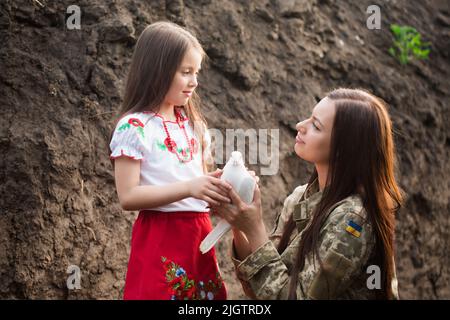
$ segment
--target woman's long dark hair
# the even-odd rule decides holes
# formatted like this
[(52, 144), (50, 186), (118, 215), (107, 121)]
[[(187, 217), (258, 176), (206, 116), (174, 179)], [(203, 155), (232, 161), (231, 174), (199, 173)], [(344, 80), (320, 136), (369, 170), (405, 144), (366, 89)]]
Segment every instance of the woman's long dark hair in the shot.
[[(196, 48), (201, 54), (203, 59), (206, 55), (199, 41), (187, 30), (171, 22), (157, 22), (150, 25), (143, 31), (138, 40), (133, 54), (126, 84), (124, 97), (121, 110), (117, 117), (116, 124), (124, 116), (133, 112), (150, 111), (158, 112), (158, 109), (163, 102), (170, 88), (173, 79), (180, 65), (187, 50), (192, 47)], [(205, 146), (204, 135), (204, 131), (206, 128), (206, 121), (199, 110), (199, 100), (198, 95), (194, 92), (187, 104), (183, 106), (190, 123), (201, 142), (202, 149), (203, 151)], [(110, 140), (113, 137), (111, 132)]]
[[(336, 110), (331, 139), (329, 167), (326, 184), (321, 200), (313, 212), (310, 226), (304, 231), (291, 272), (289, 299), (296, 299), (297, 275), (304, 268), (306, 256), (311, 253), (317, 257), (322, 265), (318, 251), (319, 233), (327, 216), (327, 212), (333, 205), (351, 195), (357, 194), (362, 198), (364, 207), (367, 211), (369, 220), (374, 228), (376, 239), (375, 253), (377, 260), (380, 264), (382, 273), (382, 289), (379, 297), (389, 299), (393, 297), (392, 286), (392, 280), (395, 273), (394, 266), (394, 249), (395, 215), (401, 204), (402, 198), (401, 192), (395, 180), (395, 153), (391, 121), (387, 111), (387, 106), (384, 101), (365, 91), (356, 89), (336, 89), (326, 96), (334, 103)], [(295, 227), (295, 222), (291, 216), (284, 229), (278, 248), (280, 253), (286, 249), (291, 235)], [(318, 177), (315, 169), (309, 181), (309, 185)]]

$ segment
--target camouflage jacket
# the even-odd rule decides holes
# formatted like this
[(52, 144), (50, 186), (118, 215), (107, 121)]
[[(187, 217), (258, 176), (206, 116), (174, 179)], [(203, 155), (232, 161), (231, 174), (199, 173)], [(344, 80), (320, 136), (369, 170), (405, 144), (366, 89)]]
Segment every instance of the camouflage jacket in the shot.
[[(367, 267), (372, 264), (376, 264), (373, 259), (375, 240), (374, 231), (368, 219), (360, 197), (355, 195), (342, 200), (333, 207), (321, 229), (318, 245), (318, 250), (323, 265), (322, 269), (317, 258), (310, 253), (307, 257), (303, 270), (299, 272), (296, 291), (297, 299), (375, 299), (377, 289), (370, 290), (367, 285), (367, 279), (371, 274), (367, 274)], [(317, 180), (307, 190), (306, 185), (297, 187), (291, 195), (285, 200), (283, 208), (277, 219), (268, 241), (241, 262), (236, 258), (234, 246), (232, 250), (232, 257), (238, 278), (241, 282), (246, 293), (250, 297), (256, 299), (288, 299), (290, 272), (295, 259), (302, 234), (308, 225), (313, 209), (319, 202), (322, 196)], [(280, 255), (276, 249), (285, 224), (292, 213), (297, 227), (292, 234), (288, 245), (284, 252)], [(395, 276), (392, 288), (396, 299), (398, 297)], [(302, 193), (306, 193), (302, 201)]]

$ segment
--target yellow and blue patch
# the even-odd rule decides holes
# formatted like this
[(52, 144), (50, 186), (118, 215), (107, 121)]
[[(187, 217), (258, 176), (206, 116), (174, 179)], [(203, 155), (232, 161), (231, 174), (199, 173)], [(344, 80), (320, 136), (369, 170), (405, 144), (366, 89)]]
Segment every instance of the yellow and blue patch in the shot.
[(352, 220), (349, 220), (348, 225), (347, 223), (346, 231), (353, 235), (354, 236), (359, 238), (361, 234), (362, 228), (361, 226), (356, 223)]

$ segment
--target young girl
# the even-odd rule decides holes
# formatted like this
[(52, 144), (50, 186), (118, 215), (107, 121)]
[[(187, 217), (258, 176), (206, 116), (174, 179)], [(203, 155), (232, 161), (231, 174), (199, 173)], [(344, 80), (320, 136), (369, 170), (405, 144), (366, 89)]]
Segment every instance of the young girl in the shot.
[(400, 205), (402, 197), (394, 177), (394, 165), (395, 155), (391, 124), (386, 106), (380, 99), (362, 90), (338, 89), (331, 92), (314, 107), (311, 117), (297, 124), (298, 132), (294, 148), (298, 157), (314, 164), (315, 170), (307, 185), (300, 186), (286, 199), (283, 209), (277, 218), (273, 232), (268, 237), (263, 223), (259, 188), (255, 192), (254, 202), (250, 205), (243, 203), (232, 189), (230, 195), (236, 207), (225, 205), (213, 209), (233, 226), (234, 236), (233, 260), (239, 277), (247, 294), (253, 298), (268, 299), (398, 299), (394, 257), (395, 214)]
[(206, 130), (206, 124), (196, 105), (195, 91), (202, 60), (205, 54), (197, 39), (184, 29), (172, 23), (158, 22), (147, 27), (137, 41), (127, 81), (121, 117), (116, 126), (110, 143), (111, 157), (114, 163), (116, 187), (120, 203), (124, 210), (140, 210), (132, 231), (131, 250), (124, 291), (124, 299), (226, 299), (226, 290), (218, 270), (217, 261), (213, 250), (204, 255), (200, 253), (199, 244), (212, 228), (207, 207), (220, 201), (229, 202), (227, 190), (231, 186), (220, 180), (220, 171), (205, 175), (210, 139)]

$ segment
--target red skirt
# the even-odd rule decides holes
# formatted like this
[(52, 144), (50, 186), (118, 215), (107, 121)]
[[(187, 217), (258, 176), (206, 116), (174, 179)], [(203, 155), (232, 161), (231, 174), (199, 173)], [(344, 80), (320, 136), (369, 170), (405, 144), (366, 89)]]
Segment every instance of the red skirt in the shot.
[(132, 233), (130, 257), (128, 265), (123, 299), (128, 300), (183, 300), (187, 299), (226, 300), (226, 290), (225, 285), (220, 275), (214, 249), (203, 255), (199, 249), (200, 243), (212, 229), (209, 213), (189, 212), (163, 212), (142, 210), (134, 224)]

